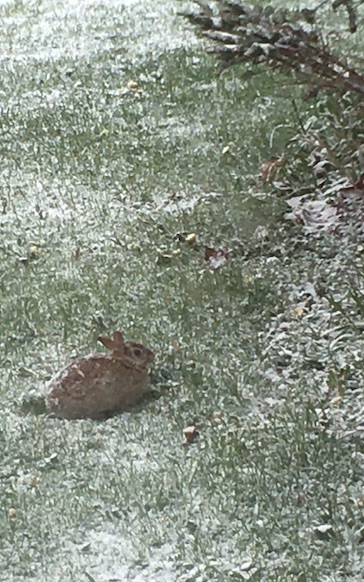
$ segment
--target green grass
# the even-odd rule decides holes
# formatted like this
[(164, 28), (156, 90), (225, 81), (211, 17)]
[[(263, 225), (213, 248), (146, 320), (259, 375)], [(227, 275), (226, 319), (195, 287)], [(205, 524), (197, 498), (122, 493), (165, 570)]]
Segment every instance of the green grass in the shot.
[[(133, 580), (208, 582), (229, 580), (323, 582), (360, 581), (363, 564), (364, 515), (362, 445), (362, 348), (362, 253), (355, 240), (343, 242), (333, 237), (307, 240), (281, 223), (282, 204), (262, 190), (256, 178), (262, 161), (279, 152), (298, 127), (293, 107), (274, 78), (267, 76), (244, 82), (236, 69), (216, 79), (214, 61), (202, 53), (180, 19), (171, 17), (176, 5), (147, 3), (163, 20), (135, 17), (132, 8), (96, 4), (69, 14), (61, 31), (47, 34), (44, 18), (55, 32), (57, 21), (52, 3), (38, 2), (29, 7), (17, 1), (4, 10), (1, 113), (0, 317), (1, 343), (0, 416), (1, 580), (44, 582)], [(153, 394), (140, 409), (103, 422), (54, 420), (47, 415), (40, 403), (45, 382), (74, 356), (96, 351), (96, 336), (117, 329), (157, 350), (151, 377)], [(233, 254), (228, 264), (213, 272), (204, 260), (204, 245), (219, 248), (227, 244)], [(326, 291), (300, 319), (293, 311), (305, 295), (301, 287), (307, 280)], [(195, 446), (184, 448), (182, 430), (194, 419), (202, 435)], [(141, 92), (127, 92), (128, 80), (139, 82)], [(195, 232), (196, 245), (184, 243), (185, 235)], [(315, 105), (306, 105), (302, 116), (313, 114)], [(181, 352), (171, 350), (173, 340), (180, 344)]]

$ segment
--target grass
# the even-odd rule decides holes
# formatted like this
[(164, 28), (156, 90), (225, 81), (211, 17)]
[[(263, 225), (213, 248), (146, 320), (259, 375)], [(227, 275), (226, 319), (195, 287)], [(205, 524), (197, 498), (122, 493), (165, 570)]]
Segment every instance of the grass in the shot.
[[(112, 580), (206, 582), (233, 580), (353, 582), (362, 578), (364, 515), (361, 427), (362, 419), (362, 252), (354, 239), (343, 242), (330, 236), (307, 240), (281, 223), (282, 204), (260, 189), (256, 179), (262, 161), (279, 151), (297, 128), (295, 109), (271, 76), (244, 82), (236, 70), (216, 79), (213, 60), (203, 54), (181, 20), (173, 17), (174, 4), (158, 2), (149, 21), (145, 16), (152, 2), (139, 7), (93, 3), (65, 4), (66, 22), (59, 30), (60, 14), (51, 2), (11, 3), (3, 8), (1, 128), (2, 137), (0, 311), (1, 344), (0, 417), (2, 455), (0, 486), (2, 503), (0, 568), (4, 580), (107, 581)], [(72, 357), (96, 350), (96, 336), (116, 329), (142, 341), (158, 353), (152, 373), (153, 397), (139, 409), (104, 422), (55, 420), (48, 416), (40, 404), (45, 382)], [(226, 246), (232, 249), (232, 260), (213, 272), (204, 260), (204, 246)], [(301, 317), (293, 310), (306, 298), (304, 285), (309, 281), (326, 292)], [(198, 444), (182, 447), (182, 430), (194, 419), (202, 433)], [(183, 242), (188, 233), (197, 233), (196, 245)], [(141, 91), (128, 91), (129, 80), (137, 81)], [(171, 346), (176, 340), (182, 348), (176, 353)], [(300, 114), (310, 116), (314, 104)]]

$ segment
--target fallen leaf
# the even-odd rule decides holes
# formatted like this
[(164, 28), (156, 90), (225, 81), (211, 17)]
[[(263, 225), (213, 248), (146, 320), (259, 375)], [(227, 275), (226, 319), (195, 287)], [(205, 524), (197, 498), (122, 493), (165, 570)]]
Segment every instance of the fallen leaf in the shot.
[(253, 561), (250, 559), (248, 559), (240, 565), (240, 570), (242, 571), (246, 571), (250, 570), (253, 564)]
[(34, 258), (39, 254), (39, 250), (38, 246), (34, 245), (31, 245), (29, 248), (29, 253), (30, 257)]
[(205, 260), (207, 261), (211, 258), (215, 256), (217, 251), (213, 248), (209, 247), (205, 247)]
[(183, 430), (183, 433), (185, 437), (185, 441), (182, 445), (187, 446), (193, 444), (199, 436), (200, 433), (198, 431), (195, 424), (192, 424), (188, 426)]
[(324, 540), (329, 538), (333, 533), (333, 526), (330, 524), (323, 524), (314, 528), (314, 530), (316, 534), (319, 538)]
[(223, 421), (223, 413), (221, 412), (215, 412), (210, 418), (211, 422), (218, 424), (221, 424)]
[(300, 306), (298, 306), (294, 308), (293, 311), (298, 318), (300, 318), (304, 315), (305, 311), (304, 307)]
[(359, 177), (353, 185), (353, 186), (344, 187), (339, 190), (339, 199), (345, 198), (345, 197), (349, 195), (353, 195), (363, 197), (364, 195), (364, 173), (359, 176)]
[(195, 243), (196, 241), (196, 233), (191, 233), (187, 235), (185, 239), (185, 242), (191, 245)]
[(127, 87), (129, 90), (136, 91), (140, 88), (139, 87), (138, 83), (132, 80), (129, 80), (127, 83)]
[(222, 154), (224, 155), (229, 152), (230, 148), (229, 146), (225, 146), (222, 150)]
[(301, 197), (294, 197), (286, 201), (292, 209), (292, 211), (285, 214), (285, 218), (293, 221), (297, 223), (303, 223), (305, 233), (312, 233), (320, 231), (327, 231), (332, 229), (337, 226), (339, 220), (337, 208), (329, 205), (326, 201), (322, 200), (310, 201), (303, 196)]
[(362, 202), (364, 195), (364, 173), (359, 176), (359, 177), (353, 185), (349, 186), (342, 187), (338, 190), (337, 199), (337, 206), (340, 212), (341, 211), (350, 204), (354, 205), (358, 205), (362, 206)]
[(342, 395), (341, 397), (340, 395), (335, 397), (330, 401), (330, 405), (333, 406), (337, 406), (341, 403), (342, 399)]
[(364, 219), (363, 201), (364, 197), (364, 174), (363, 172), (352, 185), (342, 186), (336, 191), (337, 195), (337, 201), (336, 206), (340, 220), (344, 224), (349, 224), (357, 227), (361, 229)]
[(162, 253), (157, 256), (156, 261), (157, 265), (168, 265), (168, 263), (170, 263), (172, 259), (172, 255), (167, 253)]
[(265, 182), (270, 181), (276, 175), (278, 168), (282, 167), (285, 163), (285, 159), (282, 157), (278, 157), (280, 158), (274, 158), (271, 160), (264, 163), (263, 163), (262, 167), (261, 176), (262, 181)]
[(216, 249), (209, 247), (205, 247), (205, 260), (209, 262), (212, 268), (216, 269), (226, 264), (229, 258), (229, 251), (226, 246), (221, 249), (216, 250)]

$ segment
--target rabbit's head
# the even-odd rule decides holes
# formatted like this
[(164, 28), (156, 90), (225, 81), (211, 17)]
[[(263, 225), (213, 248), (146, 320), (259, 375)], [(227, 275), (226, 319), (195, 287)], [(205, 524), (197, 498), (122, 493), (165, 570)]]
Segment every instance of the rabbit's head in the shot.
[(126, 341), (125, 340), (120, 332), (115, 332), (112, 339), (101, 337), (97, 339), (106, 347), (112, 351), (112, 357), (123, 361), (126, 365), (144, 370), (151, 364), (154, 358), (154, 352), (141, 344), (132, 340)]
[(153, 362), (154, 358), (154, 352), (141, 344), (137, 342), (131, 340), (125, 342), (125, 354), (133, 360), (137, 366), (142, 368), (146, 368)]

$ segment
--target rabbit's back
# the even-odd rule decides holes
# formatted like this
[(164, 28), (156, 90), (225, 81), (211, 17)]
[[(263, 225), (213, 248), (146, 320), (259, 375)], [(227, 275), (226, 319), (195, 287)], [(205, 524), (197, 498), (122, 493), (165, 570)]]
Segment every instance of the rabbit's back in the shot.
[(71, 419), (82, 418), (102, 418), (111, 413), (121, 412), (127, 407), (137, 402), (148, 389), (148, 370), (125, 365), (125, 362), (105, 354), (89, 355), (76, 362), (70, 364), (55, 376), (49, 385), (46, 400), (47, 407), (58, 417)]

